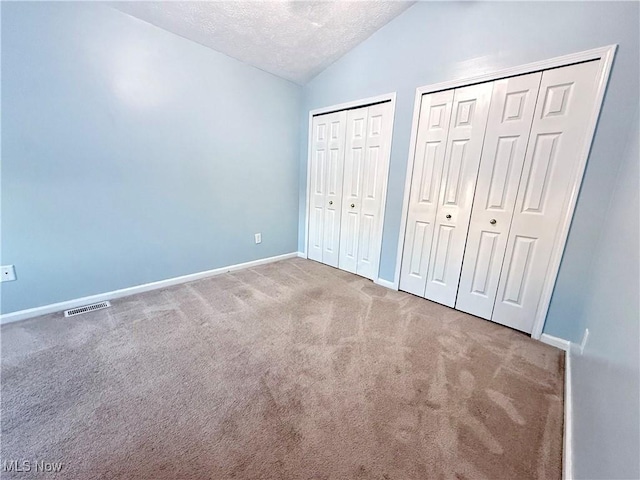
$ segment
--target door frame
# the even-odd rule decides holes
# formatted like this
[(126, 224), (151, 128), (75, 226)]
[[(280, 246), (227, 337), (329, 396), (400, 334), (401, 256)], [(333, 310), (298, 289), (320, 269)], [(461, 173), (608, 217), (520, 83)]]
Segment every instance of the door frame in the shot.
[(577, 166), (572, 179), (570, 193), (565, 201), (565, 213), (560, 223), (560, 227), (556, 236), (548, 271), (541, 296), (538, 306), (531, 335), (535, 339), (539, 339), (543, 329), (564, 250), (586, 166), (616, 51), (617, 44), (611, 45), (500, 70), (480, 75), (418, 87), (415, 96), (411, 135), (404, 194), (393, 288), (399, 290), (400, 273), (404, 243), (417, 138), (417, 132), (422, 96), (430, 93), (527, 74), (594, 60), (599, 61), (596, 100), (589, 119), (586, 140), (581, 150)]
[(391, 102), (391, 120), (392, 124), (389, 154), (387, 160), (387, 169), (384, 173), (382, 189), (381, 221), (378, 228), (379, 240), (379, 250), (374, 281), (379, 281), (380, 259), (382, 251), (382, 235), (386, 208), (392, 144), (395, 121), (396, 99), (396, 92), (389, 93), (334, 105), (310, 110), (308, 116), (307, 161), (306, 197), (305, 220), (305, 233), (303, 249), (300, 257), (308, 258), (309, 223), (310, 209), (311, 156), (312, 150), (312, 124), (314, 116), (365, 107), (380, 103)]

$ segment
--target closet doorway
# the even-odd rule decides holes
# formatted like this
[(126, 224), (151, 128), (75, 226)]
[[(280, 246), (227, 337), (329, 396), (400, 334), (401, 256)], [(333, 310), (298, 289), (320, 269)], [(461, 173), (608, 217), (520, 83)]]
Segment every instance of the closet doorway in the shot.
[(564, 248), (612, 63), (615, 45), (523, 66), (484, 76), (421, 88), (417, 91), (395, 283), (399, 289), (539, 337), (541, 333)]
[(378, 277), (387, 189), (395, 103), (395, 93), (311, 111), (309, 121), (309, 146), (307, 172), (307, 209), (305, 235), (305, 257), (376, 281)]

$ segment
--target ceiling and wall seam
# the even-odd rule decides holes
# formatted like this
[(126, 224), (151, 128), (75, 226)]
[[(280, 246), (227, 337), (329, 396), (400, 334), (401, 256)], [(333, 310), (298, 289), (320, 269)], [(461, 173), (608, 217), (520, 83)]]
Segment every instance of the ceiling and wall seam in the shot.
[(110, 7), (259, 69), (303, 86), (341, 57), (411, 6), (414, 2), (381, 1), (375, 2), (337, 1), (278, 1), (158, 2), (106, 2)]
[(223, 55), (229, 58), (260, 71), (266, 74), (271, 75), (281, 80), (287, 81), (299, 87), (303, 87), (304, 85), (283, 77), (237, 58), (220, 51), (216, 50), (209, 46), (196, 40), (187, 37), (178, 33), (172, 32), (152, 23), (121, 10), (113, 7), (113, 5), (109, 5), (109, 7), (135, 20), (159, 29), (177, 36), (183, 39), (197, 44), (209, 50), (211, 50), (218, 54)]

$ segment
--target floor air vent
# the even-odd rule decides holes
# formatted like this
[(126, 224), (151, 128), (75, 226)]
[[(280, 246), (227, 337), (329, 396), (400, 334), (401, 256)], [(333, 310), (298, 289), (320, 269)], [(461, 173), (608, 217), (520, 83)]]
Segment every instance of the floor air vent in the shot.
[(110, 302), (106, 301), (105, 302), (101, 302), (72, 309), (68, 310), (64, 312), (65, 317), (69, 317), (81, 314), (92, 311), (106, 308), (110, 307)]

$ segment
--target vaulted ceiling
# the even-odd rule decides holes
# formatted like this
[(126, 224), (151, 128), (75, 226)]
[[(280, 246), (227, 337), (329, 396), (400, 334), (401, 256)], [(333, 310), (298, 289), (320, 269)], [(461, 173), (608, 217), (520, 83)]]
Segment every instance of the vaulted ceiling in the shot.
[(116, 9), (261, 69), (300, 84), (304, 84), (332, 63), (409, 7), (414, 2), (378, 1), (271, 1), (154, 2), (115, 2), (110, 4)]

